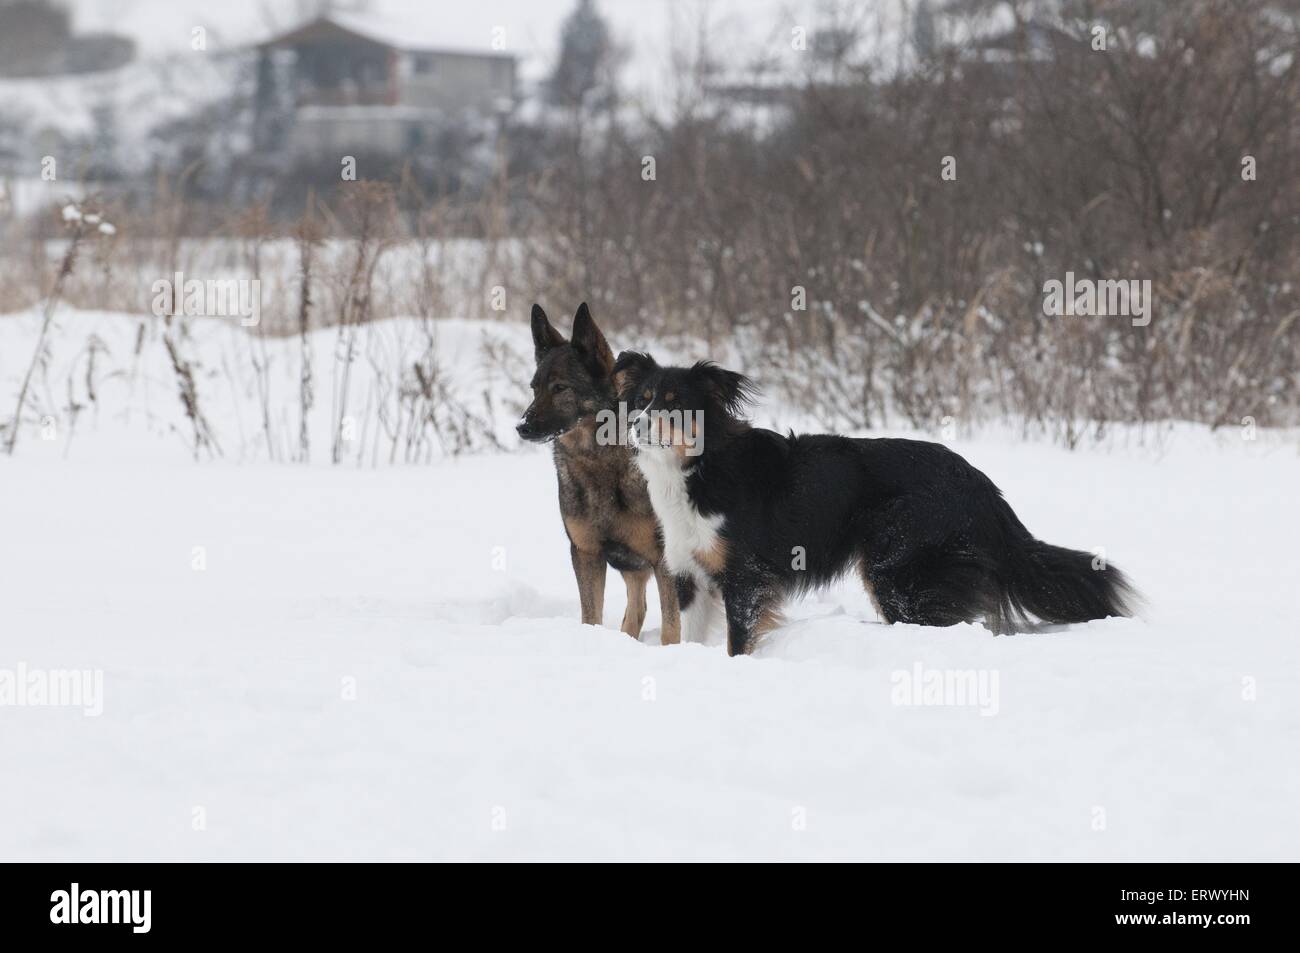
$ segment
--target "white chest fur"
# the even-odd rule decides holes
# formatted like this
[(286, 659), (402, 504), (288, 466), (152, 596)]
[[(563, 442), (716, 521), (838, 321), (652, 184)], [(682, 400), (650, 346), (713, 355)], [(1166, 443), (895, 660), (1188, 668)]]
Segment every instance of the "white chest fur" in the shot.
[(646, 480), (650, 500), (663, 531), (665, 559), (670, 570), (678, 574), (703, 577), (704, 573), (694, 557), (696, 552), (711, 552), (715, 547), (724, 519), (721, 515), (707, 516), (700, 514), (690, 500), (686, 485), (686, 475), (673, 451), (654, 448), (638, 450), (635, 460)]

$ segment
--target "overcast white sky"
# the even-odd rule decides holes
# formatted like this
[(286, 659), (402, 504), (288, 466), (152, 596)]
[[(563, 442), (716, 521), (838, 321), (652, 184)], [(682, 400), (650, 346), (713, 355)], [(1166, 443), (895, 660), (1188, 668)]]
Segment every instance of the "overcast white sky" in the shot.
[[(903, 19), (911, 0), (597, 0), (597, 6), (610, 22), (618, 43), (627, 51), (621, 79), (631, 91), (661, 96), (672, 78), (671, 49), (695, 42), (702, 17), (709, 25), (710, 45), (727, 54), (727, 59), (746, 60), (768, 54), (789, 60), (791, 28), (826, 22), (831, 5), (855, 8), (871, 23), (886, 31)], [(199, 25), (207, 29), (210, 47), (241, 45), (266, 36), (295, 22), (296, 0), (63, 0), (71, 7), (78, 30), (110, 30), (134, 37), (144, 55), (188, 51), (192, 28)], [(368, 8), (381, 16), (418, 18), (431, 26), (440, 42), (450, 46), (489, 48), (493, 27), (504, 27), (508, 48), (520, 55), (525, 81), (543, 75), (554, 59), (561, 22), (577, 0), (369, 0)]]

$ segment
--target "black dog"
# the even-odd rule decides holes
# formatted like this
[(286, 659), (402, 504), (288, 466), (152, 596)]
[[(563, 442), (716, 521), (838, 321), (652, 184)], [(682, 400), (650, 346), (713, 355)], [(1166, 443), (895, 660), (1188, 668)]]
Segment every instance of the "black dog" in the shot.
[(616, 362), (613, 379), (633, 418), (637, 458), (664, 535), (665, 560), (674, 572), (688, 640), (701, 636), (719, 596), (725, 604), (729, 655), (749, 652), (758, 636), (779, 624), (779, 607), (787, 596), (832, 582), (849, 568), (856, 568), (884, 621), (943, 626), (980, 619), (996, 633), (1029, 628), (1031, 616), (1045, 623), (1070, 623), (1130, 613), (1136, 594), (1118, 568), (1093, 568), (1091, 555), (1035, 540), (987, 477), (941, 444), (901, 439), (855, 439), (830, 435), (785, 436), (751, 426), (739, 416), (753, 392), (748, 378), (705, 361), (688, 368), (659, 366), (649, 355), (625, 351)]

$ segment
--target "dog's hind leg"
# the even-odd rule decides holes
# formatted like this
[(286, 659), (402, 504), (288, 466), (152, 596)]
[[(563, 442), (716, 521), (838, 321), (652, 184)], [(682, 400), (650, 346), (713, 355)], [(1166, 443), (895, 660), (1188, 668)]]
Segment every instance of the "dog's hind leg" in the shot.
[(654, 572), (660, 601), (662, 622), (661, 631), (661, 645), (679, 644), (681, 640), (681, 623), (676, 580), (662, 561), (655, 568)]
[(600, 551), (586, 551), (578, 549), (576, 545), (571, 545), (571, 557), (579, 590), (581, 609), (581, 620), (583, 624), (601, 625), (603, 620), (603, 608), (606, 573), (606, 560)]
[(643, 625), (647, 607), (646, 596), (647, 586), (653, 572), (647, 568), (643, 570), (626, 570), (622, 572), (627, 591), (627, 604), (621, 630), (635, 639), (639, 637)]
[(866, 587), (882, 618), (887, 624), (904, 623), (943, 627), (974, 620), (981, 614), (980, 603), (984, 593), (984, 577), (979, 568), (958, 560), (922, 556), (905, 565), (894, 567), (887, 571), (864, 571), (863, 576)]

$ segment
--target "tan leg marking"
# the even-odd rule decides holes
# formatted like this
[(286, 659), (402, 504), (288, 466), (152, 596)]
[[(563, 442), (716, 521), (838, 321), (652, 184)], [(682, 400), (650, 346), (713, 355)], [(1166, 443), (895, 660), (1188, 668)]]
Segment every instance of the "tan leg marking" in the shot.
[(603, 621), (603, 606), (606, 575), (606, 564), (603, 556), (599, 553), (585, 552), (574, 547), (571, 551), (574, 569), (578, 584), (581, 608), (581, 620), (583, 624), (601, 625)]
[(590, 522), (566, 517), (564, 523), (571, 542), (571, 558), (579, 590), (582, 624), (601, 625), (603, 620), (603, 605), (606, 574), (606, 562), (600, 550), (599, 536)]
[[(741, 649), (744, 654), (750, 654), (763, 636), (784, 624), (786, 620), (780, 610), (779, 605), (774, 599), (772, 604), (765, 606), (760, 609), (758, 618), (749, 631), (747, 640)], [(733, 627), (728, 623), (728, 655), (739, 654), (733, 651), (735, 639), (735, 633)]]
[(750, 641), (751, 647), (760, 637), (785, 624), (786, 620), (778, 605), (774, 605), (764, 608), (752, 631)]
[(681, 622), (674, 578), (661, 562), (654, 570), (661, 608), (662, 623), (661, 634), (661, 645), (679, 644), (681, 640)]
[(859, 562), (859, 574), (865, 590), (874, 608), (882, 622), (888, 622), (887, 618), (882, 610), (871, 582), (866, 573), (866, 568), (864, 564)]
[(653, 573), (649, 569), (640, 571), (622, 572), (627, 591), (627, 604), (621, 630), (635, 639), (639, 637), (647, 609), (646, 594), (647, 585)]

